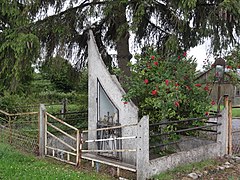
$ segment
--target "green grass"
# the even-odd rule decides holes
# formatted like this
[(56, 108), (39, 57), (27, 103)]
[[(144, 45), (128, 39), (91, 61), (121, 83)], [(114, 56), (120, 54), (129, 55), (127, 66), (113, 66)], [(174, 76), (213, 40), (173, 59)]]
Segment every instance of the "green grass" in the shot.
[(233, 108), (232, 111), (232, 117), (240, 117), (240, 108)]
[[(240, 117), (240, 108), (232, 108), (232, 117)], [(215, 106), (217, 105), (213, 106), (212, 110), (216, 111), (217, 110), (217, 106)], [(222, 111), (224, 108), (224, 107), (222, 104), (220, 108)]]
[(34, 179), (49, 179), (47, 180), (56, 179), (68, 179), (75, 180), (73, 179), (90, 180), (109, 179), (108, 177), (90, 172), (83, 172), (79, 169), (74, 170), (73, 166), (62, 164), (58, 164), (50, 162), (45, 160), (41, 160), (31, 155), (23, 154), (17, 151), (8, 145), (0, 143), (0, 179), (7, 179), (11, 180), (18, 179), (30, 180)]
[(153, 178), (157, 180), (165, 180), (180, 179), (178, 178), (182, 179), (178, 176), (185, 175), (192, 172), (193, 170), (196, 171), (201, 171), (208, 167), (208, 168), (217, 164), (217, 162), (213, 160), (206, 160), (204, 161), (199, 162), (195, 163), (192, 163), (177, 167), (172, 170), (170, 170), (155, 176)]

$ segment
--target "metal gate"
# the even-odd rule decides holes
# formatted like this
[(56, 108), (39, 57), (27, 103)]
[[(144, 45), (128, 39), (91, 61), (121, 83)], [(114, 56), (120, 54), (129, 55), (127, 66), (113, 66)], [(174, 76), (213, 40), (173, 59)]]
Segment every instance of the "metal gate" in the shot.
[(79, 151), (80, 139), (79, 130), (58, 118), (46, 112), (45, 115), (45, 155), (52, 158), (71, 164), (76, 165), (78, 165), (80, 160)]

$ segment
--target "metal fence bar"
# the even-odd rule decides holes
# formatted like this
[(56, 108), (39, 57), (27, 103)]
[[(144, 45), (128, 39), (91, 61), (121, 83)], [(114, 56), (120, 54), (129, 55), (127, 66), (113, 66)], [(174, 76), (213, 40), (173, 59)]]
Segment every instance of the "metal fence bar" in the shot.
[(240, 108), (240, 105), (234, 105), (236, 106), (232, 106), (232, 108)]
[(84, 114), (89, 112), (87, 111), (78, 111), (80, 112), (77, 111), (73, 112), (75, 111), (71, 112), (61, 113), (57, 113), (51, 114), (55, 116), (60, 115), (65, 115), (78, 114)]
[[(199, 120), (205, 120), (210, 118), (214, 118), (221, 117), (221, 115), (216, 115), (218, 116), (210, 116), (199, 118), (191, 118), (182, 120), (178, 120), (172, 121), (162, 122), (151, 124), (149, 124), (149, 127), (163, 125), (177, 123), (185, 122)], [(207, 124), (207, 121), (206, 122)]]
[(196, 127), (184, 129), (173, 131), (165, 133), (159, 133), (150, 135), (150, 137), (160, 136), (173, 134), (176, 133), (186, 132), (187, 131), (198, 130), (202, 128), (210, 127), (219, 126), (222, 124), (220, 123), (216, 124), (218, 125), (208, 125)]

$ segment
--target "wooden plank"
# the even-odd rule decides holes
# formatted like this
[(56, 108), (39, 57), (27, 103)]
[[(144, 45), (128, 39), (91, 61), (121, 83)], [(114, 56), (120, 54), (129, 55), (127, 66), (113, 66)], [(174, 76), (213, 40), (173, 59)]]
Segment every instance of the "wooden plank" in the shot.
[(77, 134), (76, 148), (77, 150), (76, 155), (77, 153), (76, 158), (76, 164), (79, 165), (80, 165), (80, 155), (79, 157), (80, 153), (80, 147), (79, 149), (80, 143), (80, 133), (78, 129)]
[(52, 147), (48, 146), (45, 147), (48, 149), (50, 149), (55, 151), (59, 151), (63, 152), (67, 154), (71, 154), (71, 155), (75, 156), (78, 154), (64, 150)]
[(50, 114), (46, 112), (47, 116), (48, 116), (57, 121), (67, 126), (72, 129), (76, 130), (77, 132), (78, 129), (61, 120)]
[(69, 161), (56, 157), (51, 156), (49, 155), (45, 155), (48, 157), (53, 158), (60, 161), (71, 164), (76, 166), (76, 163)]
[(18, 113), (8, 115), (10, 116), (16, 116), (29, 115), (34, 115), (39, 113), (37, 112), (25, 112), (23, 113)]
[(136, 149), (114, 149), (112, 150), (80, 150), (83, 152), (136, 152)]
[(67, 136), (73, 140), (77, 141), (77, 139), (69, 134), (65, 132), (59, 128), (52, 124), (48, 122), (47, 121), (47, 125), (48, 125), (55, 129), (63, 134)]
[(10, 114), (2, 110), (0, 110), (0, 113), (4, 114), (8, 116), (10, 116)]
[(92, 161), (98, 162), (104, 164), (115, 167), (122, 169), (128, 170), (129, 171), (136, 172), (136, 166), (129, 164), (119, 161), (111, 159), (105, 158), (101, 156), (94, 155), (94, 154), (87, 153), (82, 155), (82, 158), (85, 159)]
[(76, 151), (76, 149), (62, 140), (48, 131), (47, 130), (47, 134), (51, 135), (52, 137), (56, 139), (60, 142), (74, 151)]
[(119, 140), (134, 139), (138, 138), (135, 136), (129, 136), (127, 137), (120, 137), (116, 138), (116, 137), (113, 138), (101, 139), (89, 140), (83, 141), (87, 143), (96, 142), (100, 142), (98, 141), (103, 142), (104, 141)]
[(99, 131), (104, 130), (117, 129), (127, 127), (136, 126), (139, 124), (130, 124), (128, 125), (116, 126), (112, 127), (102, 128), (97, 129), (83, 130), (82, 132), (84, 133), (92, 131)]

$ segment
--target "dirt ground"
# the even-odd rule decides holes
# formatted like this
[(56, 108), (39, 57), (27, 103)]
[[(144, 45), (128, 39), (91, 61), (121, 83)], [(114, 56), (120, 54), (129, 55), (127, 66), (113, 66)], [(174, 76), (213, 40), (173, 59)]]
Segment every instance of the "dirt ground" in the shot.
[[(216, 163), (215, 165), (206, 167), (200, 171), (195, 171), (197, 172), (191, 171), (194, 173), (198, 174), (198, 178), (195, 179), (204, 180), (240, 180), (240, 157), (235, 158), (229, 157), (223, 157), (225, 158), (220, 158), (216, 159)], [(191, 173), (183, 174), (179, 173), (181, 174), (176, 174), (176, 176), (172, 179), (176, 180), (180, 179), (183, 180), (191, 180), (195, 178), (189, 177), (189, 174)]]

